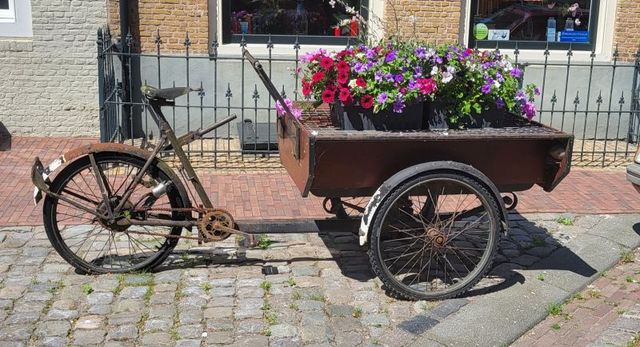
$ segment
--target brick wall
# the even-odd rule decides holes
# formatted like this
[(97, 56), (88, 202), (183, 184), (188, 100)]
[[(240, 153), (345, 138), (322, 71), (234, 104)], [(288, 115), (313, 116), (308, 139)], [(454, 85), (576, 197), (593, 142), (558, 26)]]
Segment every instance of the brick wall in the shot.
[[(454, 43), (458, 42), (459, 38), (461, 15), (461, 0), (390, 0), (385, 2), (385, 18), (387, 34), (398, 32), (400, 37), (407, 38), (416, 38), (422, 41), (439, 44), (444, 43)], [(408, 19), (410, 15), (415, 15), (415, 25)]]
[(28, 39), (0, 38), (0, 119), (13, 134), (39, 136), (97, 136), (99, 132), (99, 121), (96, 57), (96, 31), (106, 20), (104, 0), (31, 0), (33, 37)]
[[(131, 0), (129, 12), (131, 24), (131, 31), (134, 38), (140, 40), (135, 44), (140, 46), (143, 52), (153, 52), (156, 48), (155, 39), (158, 28), (162, 39), (162, 52), (173, 52), (180, 53), (184, 52), (185, 33), (188, 31), (191, 44), (190, 51), (194, 53), (207, 53), (209, 39), (208, 35), (209, 25), (207, 0), (141, 0), (135, 1)], [(108, 0), (109, 25), (115, 37), (119, 35), (119, 6), (117, 0)]]
[(620, 53), (620, 59), (627, 61), (634, 61), (636, 53), (640, 47), (640, 26), (637, 24), (640, 23), (640, 2), (637, 0), (618, 0), (618, 7), (616, 13), (616, 23), (614, 44), (617, 45)]

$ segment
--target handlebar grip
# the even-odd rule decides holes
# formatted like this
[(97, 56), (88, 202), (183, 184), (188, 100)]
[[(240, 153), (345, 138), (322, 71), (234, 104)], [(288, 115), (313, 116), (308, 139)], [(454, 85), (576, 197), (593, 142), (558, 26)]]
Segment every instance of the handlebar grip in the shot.
[(243, 56), (253, 65), (255, 65), (257, 62), (259, 65), (259, 61), (256, 58), (251, 55), (249, 51), (245, 48), (243, 48)]

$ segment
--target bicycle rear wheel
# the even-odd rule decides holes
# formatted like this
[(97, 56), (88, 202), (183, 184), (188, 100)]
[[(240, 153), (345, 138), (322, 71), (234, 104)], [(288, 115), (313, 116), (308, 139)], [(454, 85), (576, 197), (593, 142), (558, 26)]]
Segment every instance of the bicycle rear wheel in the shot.
[[(132, 226), (122, 222), (125, 218), (142, 219), (149, 217), (149, 212), (145, 213), (136, 212), (137, 208), (150, 196), (151, 189), (160, 183), (171, 181), (169, 174), (152, 163), (142, 177), (141, 183), (135, 187), (131, 196), (124, 204), (123, 214), (114, 223), (101, 219), (66, 202), (49, 196), (44, 200), (43, 212), (45, 229), (49, 239), (56, 250), (63, 258), (77, 269), (87, 273), (116, 273), (149, 269), (161, 264), (176, 246), (182, 228), (163, 226)], [(88, 155), (71, 163), (58, 174), (50, 186), (52, 192), (68, 198), (90, 209), (104, 212), (107, 208), (99, 188), (97, 177), (102, 177), (109, 195), (109, 203), (112, 209), (122, 200), (125, 193), (134, 178), (142, 169), (146, 159), (123, 153), (99, 153), (94, 156), (100, 175), (95, 175)], [(169, 183), (167, 192), (151, 204), (153, 218), (182, 219), (182, 214), (169, 209), (186, 207), (174, 185)]]

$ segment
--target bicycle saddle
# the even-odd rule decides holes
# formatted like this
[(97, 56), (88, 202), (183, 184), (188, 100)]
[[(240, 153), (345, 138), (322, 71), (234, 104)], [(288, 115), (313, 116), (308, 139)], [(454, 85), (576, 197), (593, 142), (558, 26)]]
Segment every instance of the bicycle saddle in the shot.
[(142, 94), (147, 98), (151, 100), (158, 100), (158, 99), (166, 101), (169, 100), (173, 100), (178, 97), (186, 94), (192, 91), (196, 91), (197, 90), (188, 87), (184, 87), (168, 88), (160, 89), (147, 85), (142, 85), (141, 90)]

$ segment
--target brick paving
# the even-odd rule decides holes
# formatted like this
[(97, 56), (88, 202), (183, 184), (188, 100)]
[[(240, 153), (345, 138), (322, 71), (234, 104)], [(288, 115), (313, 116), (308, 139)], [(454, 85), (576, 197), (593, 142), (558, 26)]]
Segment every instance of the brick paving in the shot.
[[(463, 307), (473, 304), (495, 290), (509, 290), (501, 287), (513, 273), (512, 269), (528, 269), (589, 229), (557, 223), (558, 214), (513, 215), (509, 217), (512, 233), (501, 240), (492, 271), (465, 297), (437, 302), (414, 302), (397, 300), (387, 294), (371, 270), (366, 250), (358, 246), (356, 236), (348, 232), (324, 232), (319, 234), (271, 236), (273, 243), (265, 249), (248, 249), (243, 242), (230, 238), (223, 242), (200, 246), (189, 240), (182, 240), (170, 258), (154, 273), (90, 276), (77, 274), (52, 248), (41, 226), (0, 228), (0, 346), (67, 346), (71, 345), (142, 346), (205, 346), (219, 344), (241, 346), (293, 346), (306, 345), (339, 346), (408, 345), (420, 335), (441, 324)], [(566, 216), (579, 225), (593, 225), (603, 218), (599, 216)], [(274, 266), (279, 274), (263, 275), (263, 266)]]
[(626, 262), (621, 261), (617, 266), (606, 272), (598, 279), (581, 292), (575, 294), (555, 312), (516, 341), (512, 346), (537, 346), (544, 347), (552, 345), (573, 346), (635, 346), (639, 344), (628, 344), (635, 338), (640, 338), (640, 249), (634, 252), (625, 254)]
[[(322, 208), (322, 199), (315, 197), (303, 199), (286, 172), (278, 171), (268, 173), (234, 172), (214, 172), (210, 170), (200, 170), (203, 183), (217, 206), (227, 209), (238, 219), (324, 218), (329, 216)], [(640, 201), (636, 192), (625, 179), (625, 174), (622, 169), (608, 170), (576, 169), (551, 193), (547, 193), (538, 187), (518, 194), (520, 202), (518, 208), (519, 213), (552, 212), (595, 213), (634, 213), (640, 210)], [(88, 143), (97, 142), (92, 138), (36, 138), (14, 137), (12, 151), (0, 152), (0, 226), (37, 225), (41, 223), (41, 206), (34, 206), (32, 202), (32, 185), (30, 181), (30, 170), (33, 158), (38, 155), (45, 165), (69, 149)]]

